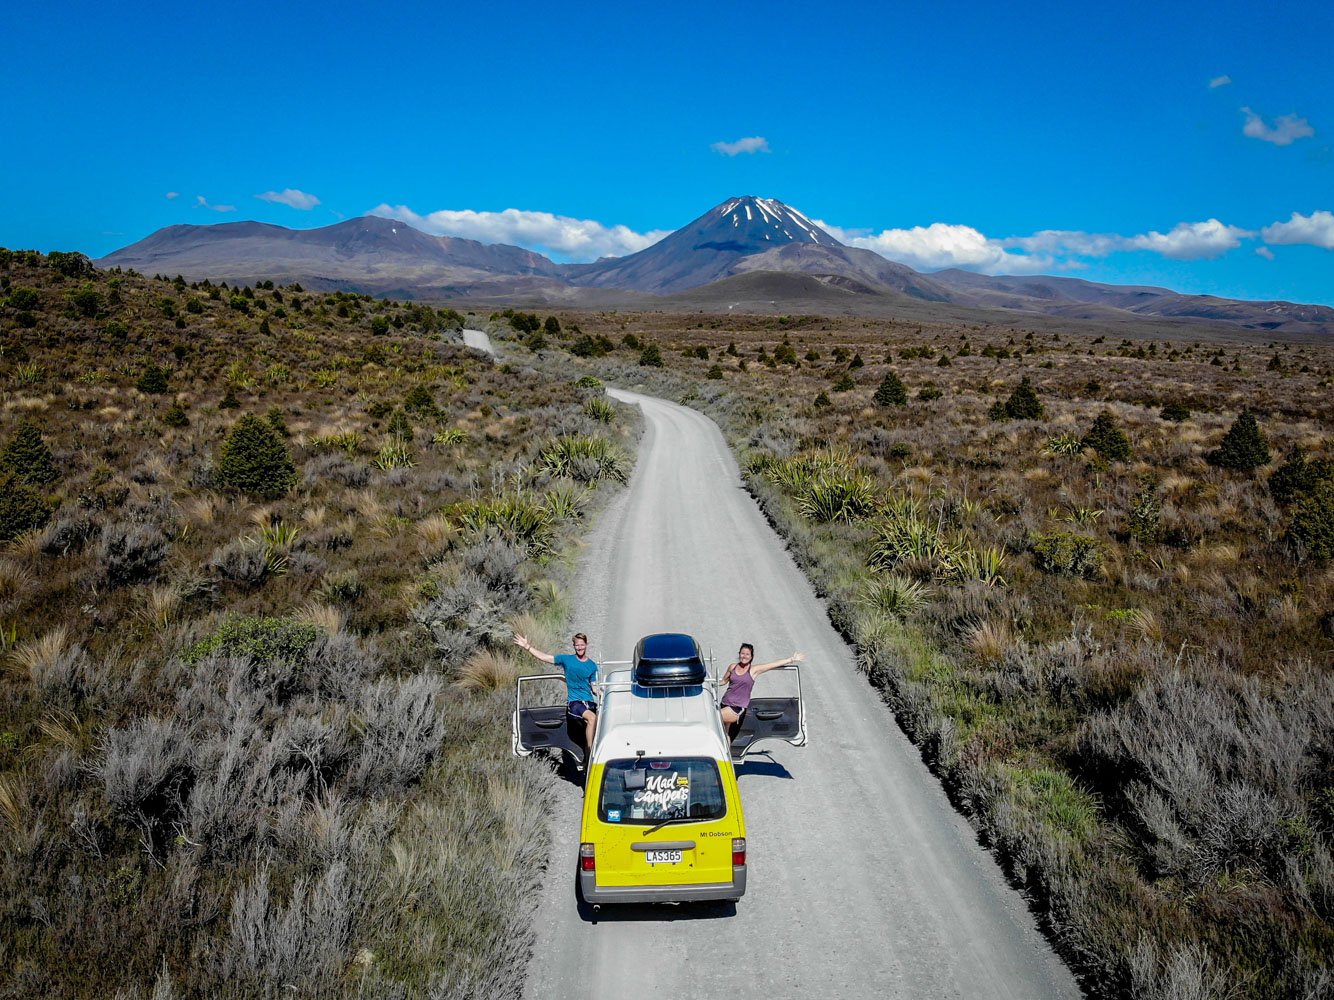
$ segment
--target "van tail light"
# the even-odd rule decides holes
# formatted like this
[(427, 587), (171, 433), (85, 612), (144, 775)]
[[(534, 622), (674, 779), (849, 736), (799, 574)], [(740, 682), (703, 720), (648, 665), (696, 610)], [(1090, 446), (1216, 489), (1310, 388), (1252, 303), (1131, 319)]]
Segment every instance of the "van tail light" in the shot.
[(594, 844), (585, 842), (580, 844), (580, 871), (589, 872), (595, 871), (595, 859)]
[(746, 865), (746, 842), (745, 838), (733, 838), (732, 843), (732, 865), (735, 867), (742, 867)]

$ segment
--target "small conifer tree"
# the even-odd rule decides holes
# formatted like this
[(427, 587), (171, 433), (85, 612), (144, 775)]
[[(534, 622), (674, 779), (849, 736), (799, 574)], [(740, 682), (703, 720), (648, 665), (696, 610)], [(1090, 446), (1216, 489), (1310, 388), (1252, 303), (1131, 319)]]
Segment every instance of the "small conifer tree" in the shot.
[(1081, 441), (1081, 447), (1091, 449), (1109, 461), (1124, 461), (1129, 459), (1132, 450), (1130, 440), (1120, 428), (1114, 415), (1109, 411), (1104, 410), (1099, 414), (1090, 430)]
[(32, 422), (25, 418), (18, 423), (13, 436), (0, 454), (0, 473), (8, 473), (31, 485), (41, 485), (54, 481), (58, 475), (50, 451), (37, 428)]
[(904, 406), (907, 402), (907, 393), (905, 385), (895, 372), (889, 370), (884, 377), (873, 398), (876, 405), (883, 407), (896, 406)]
[(653, 367), (662, 368), (664, 364), (659, 346), (655, 344), (651, 344), (642, 348), (638, 363), (641, 367)]
[(221, 482), (260, 499), (273, 500), (285, 495), (295, 482), (297, 477), (293, 462), (280, 435), (267, 421), (248, 413), (238, 420), (223, 443), (218, 464), (218, 475)]
[(1327, 479), (1317, 484), (1311, 492), (1301, 497), (1293, 508), (1293, 517), (1287, 533), (1288, 541), (1309, 558), (1322, 561), (1334, 558), (1334, 480)]
[(845, 392), (850, 391), (856, 388), (856, 383), (850, 374), (845, 373), (836, 380), (832, 387), (834, 392)]
[(1043, 419), (1045, 415), (1045, 408), (1039, 399), (1028, 378), (1024, 377), (1005, 403), (1005, 411), (1007, 416), (1012, 419)]
[(146, 394), (166, 394), (169, 390), (167, 376), (164, 370), (154, 362), (148, 362), (136, 383), (136, 389)]
[(8, 542), (35, 528), (42, 527), (50, 517), (51, 507), (41, 494), (15, 474), (7, 471), (0, 475), (0, 542)]
[(1217, 449), (1207, 456), (1209, 462), (1218, 467), (1244, 472), (1248, 472), (1268, 463), (1271, 457), (1267, 444), (1254, 416), (1249, 410), (1245, 410), (1237, 417)]
[(169, 427), (176, 428), (188, 426), (189, 420), (184, 408), (179, 402), (173, 404), (166, 412), (163, 417), (163, 424)]
[(1293, 449), (1283, 464), (1269, 476), (1268, 482), (1270, 493), (1277, 502), (1286, 506), (1294, 503), (1317, 490), (1322, 482), (1334, 482), (1334, 463), (1327, 459), (1308, 460), (1303, 449), (1299, 447)]

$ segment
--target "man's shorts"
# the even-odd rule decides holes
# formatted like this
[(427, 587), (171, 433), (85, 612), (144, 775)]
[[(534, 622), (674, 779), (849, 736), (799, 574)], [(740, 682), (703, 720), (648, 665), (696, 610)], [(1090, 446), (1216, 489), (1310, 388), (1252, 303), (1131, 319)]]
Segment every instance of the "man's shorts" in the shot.
[(595, 702), (588, 702), (580, 700), (567, 702), (567, 712), (572, 718), (582, 719), (584, 713), (590, 711), (597, 715), (597, 706)]

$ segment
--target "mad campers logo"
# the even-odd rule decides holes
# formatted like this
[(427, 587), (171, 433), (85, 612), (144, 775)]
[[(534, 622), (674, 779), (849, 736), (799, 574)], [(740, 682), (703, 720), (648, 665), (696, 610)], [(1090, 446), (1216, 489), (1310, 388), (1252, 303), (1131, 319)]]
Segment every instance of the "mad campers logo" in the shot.
[(661, 819), (681, 817), (685, 817), (689, 800), (690, 782), (688, 776), (673, 772), (669, 774), (651, 774), (646, 777), (645, 788), (635, 793), (633, 800), (634, 805), (643, 810), (644, 817)]

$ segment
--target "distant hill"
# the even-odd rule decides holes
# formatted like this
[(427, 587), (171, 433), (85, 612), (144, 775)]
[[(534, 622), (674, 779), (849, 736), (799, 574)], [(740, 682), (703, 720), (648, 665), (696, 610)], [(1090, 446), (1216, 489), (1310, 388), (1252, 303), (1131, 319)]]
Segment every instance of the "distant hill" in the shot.
[[(587, 308), (749, 307), (838, 311), (928, 319), (982, 319), (995, 311), (997, 322), (1015, 322), (1021, 316), (1104, 322), (1144, 319), (1220, 324), (1242, 329), (1312, 335), (1334, 334), (1334, 307), (1277, 302), (1251, 302), (1180, 293), (1150, 286), (1117, 286), (1055, 276), (990, 276), (954, 269), (924, 274), (865, 249), (845, 246), (797, 210), (772, 199), (746, 196), (728, 199), (648, 248), (627, 256), (583, 264), (561, 264), (522, 248), (425, 234), (399, 221), (366, 216), (314, 230), (295, 230), (254, 222), (170, 226), (99, 260), (99, 266), (233, 282), (298, 281), (311, 288), (354, 290), (383, 296)], [(735, 279), (759, 274), (785, 275), (797, 280)]]

